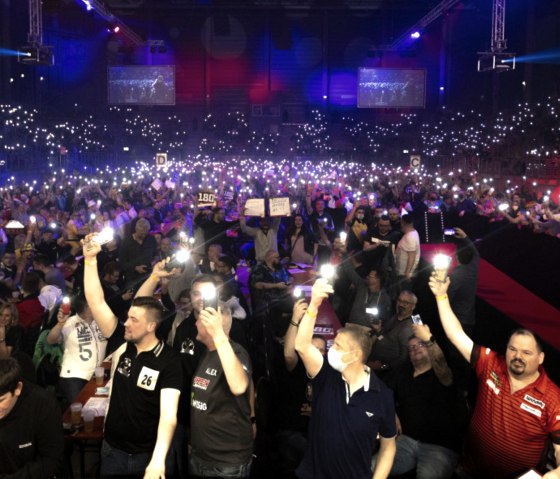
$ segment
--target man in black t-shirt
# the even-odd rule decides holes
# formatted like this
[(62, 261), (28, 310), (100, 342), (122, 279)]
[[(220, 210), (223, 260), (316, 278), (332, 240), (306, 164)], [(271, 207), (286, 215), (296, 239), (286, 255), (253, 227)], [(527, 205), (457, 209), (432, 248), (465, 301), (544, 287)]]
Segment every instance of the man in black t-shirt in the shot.
[[(149, 284), (157, 284), (160, 278), (168, 274), (161, 263), (158, 267), (142, 287), (133, 301), (124, 328), (124, 342), (113, 355), (112, 372), (113, 383), (105, 426), (105, 437), (102, 447), (101, 475), (106, 476), (138, 476), (159, 479), (172, 471), (172, 463), (166, 459), (176, 426), (177, 410), (182, 382), (182, 371), (177, 365), (177, 356), (169, 346), (157, 338), (156, 330), (163, 318), (163, 305), (146, 292)], [(94, 234), (86, 236), (83, 249), (85, 268), (84, 282), (86, 298), (94, 318), (104, 336), (108, 338), (118, 333), (118, 320), (104, 299), (102, 286), (98, 274), (96, 256), (102, 250)]]
[(457, 465), (467, 419), (466, 402), (458, 399), (451, 371), (440, 348), (431, 334), (428, 325), (412, 325), (415, 335), (408, 340), (408, 361), (387, 378), (387, 384), (394, 392), (400, 436), (397, 441), (397, 449), (391, 475), (403, 475), (415, 469), (418, 478), (432, 477), (446, 479), (452, 476)]
[(196, 476), (242, 478), (249, 477), (253, 450), (253, 433), (251, 421), (250, 389), (251, 368), (248, 354), (241, 346), (230, 340), (228, 336), (232, 321), (231, 312), (227, 306), (222, 304), (218, 311), (210, 307), (203, 309), (198, 316), (196, 323), (198, 332), (197, 339), (205, 345), (207, 349), (196, 369), (191, 388), (191, 442), (192, 450), (189, 462), (189, 474)]
[[(311, 380), (308, 376), (304, 366), (295, 349), (295, 339), (300, 320), (308, 307), (304, 299), (299, 299), (294, 306), (292, 318), (284, 339), (284, 358), (285, 368), (280, 377), (278, 392), (275, 406), (278, 429), (276, 436), (278, 447), (278, 466), (281, 477), (294, 477), (296, 468), (303, 458), (306, 449), (308, 429), (312, 410), (311, 406), (312, 392)], [(325, 357), (327, 346), (325, 338), (314, 334), (312, 338), (313, 344)]]
[(328, 262), (330, 255), (330, 247), (327, 243), (332, 243), (334, 236), (335, 225), (332, 217), (329, 213), (325, 211), (325, 201), (322, 199), (317, 199), (313, 208), (312, 206), (309, 192), (306, 197), (306, 211), (310, 221), (310, 225), (313, 233), (319, 242), (318, 254), (318, 263), (321, 264)]

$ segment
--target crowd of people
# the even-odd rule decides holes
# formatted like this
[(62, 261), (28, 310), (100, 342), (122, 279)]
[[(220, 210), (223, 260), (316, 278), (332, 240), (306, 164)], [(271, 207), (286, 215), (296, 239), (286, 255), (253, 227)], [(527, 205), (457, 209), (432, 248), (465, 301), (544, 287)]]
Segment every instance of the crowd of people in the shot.
[[(0, 342), (0, 474), (49, 477), (60, 472), (63, 447), (60, 414), (50, 392), (54, 390), (62, 407), (69, 405), (110, 353), (112, 386), (101, 451), (101, 476), (142, 477), (250, 477), (258, 477), (340, 478), (385, 477), (411, 473), (420, 478), (514, 478), (532, 468), (545, 472), (547, 452), (560, 456), (560, 390), (545, 376), (541, 340), (531, 331), (517, 329), (509, 339), (505, 358), (472, 341), (479, 253), (463, 228), (473, 217), (513, 231), (519, 227), (558, 236), (559, 213), (552, 194), (538, 195), (526, 186), (504, 183), (459, 170), (447, 172), (381, 167), (356, 163), (262, 162), (243, 160), (226, 164), (198, 159), (176, 162), (159, 169), (144, 164), (88, 171), (53, 171), (45, 182), (9, 180), (1, 189)], [(457, 266), (446, 279), (436, 275), (429, 281), (447, 338), (439, 338), (414, 314), (419, 302), (433, 300), (419, 296), (421, 242), (447, 240), (457, 244)], [(309, 300), (295, 298), (292, 267), (318, 271), (330, 264), (337, 274), (316, 279)], [(313, 333), (320, 306), (327, 298), (342, 326), (332, 342)], [(275, 389), (268, 406), (277, 412), (260, 429), (254, 391), (264, 376)], [(250, 200), (289, 197), (289, 210), (273, 218), (267, 201), (261, 215), (253, 216)], [(466, 405), (471, 364), (480, 388), (472, 414)], [(254, 458), (255, 442), (264, 438), (273, 445), (264, 465)], [(560, 477), (558, 468), (546, 473), (546, 479)]]
[(45, 107), (39, 109), (17, 104), (0, 104), (1, 160), (26, 159), (65, 156), (74, 160), (87, 159), (89, 154), (97, 154), (96, 159), (108, 161), (112, 156), (143, 158), (152, 157), (155, 151), (164, 151), (177, 158), (199, 155), (219, 156), (230, 155), (261, 159), (301, 156), (315, 157), (319, 156), (394, 164), (408, 157), (408, 152), (418, 154), (431, 165), (448, 161), (471, 160), (496, 163), (504, 174), (535, 176), (544, 176), (542, 166), (547, 159), (558, 158), (558, 132), (560, 128), (557, 99), (548, 98), (545, 102), (519, 104), (490, 118), (479, 111), (455, 111), (443, 108), (435, 118), (415, 113), (400, 113), (383, 121), (363, 120), (359, 115), (308, 109), (296, 119), (290, 119), (287, 111), (275, 117), (251, 116), (240, 110), (196, 115), (154, 110), (148, 112), (129, 107), (114, 106), (92, 110), (78, 104), (57, 107), (54, 112)]

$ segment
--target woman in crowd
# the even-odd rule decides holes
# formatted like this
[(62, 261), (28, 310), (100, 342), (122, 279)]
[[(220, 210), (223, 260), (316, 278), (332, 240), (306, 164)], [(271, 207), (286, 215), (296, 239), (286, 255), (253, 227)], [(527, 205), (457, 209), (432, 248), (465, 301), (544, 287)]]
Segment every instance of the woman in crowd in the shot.
[(294, 263), (313, 264), (315, 258), (317, 254), (318, 244), (314, 236), (304, 223), (303, 216), (297, 213), (294, 217), (291, 225), (286, 233), (286, 249), (288, 252), (291, 262)]
[(13, 353), (17, 353), (19, 351), (23, 335), (23, 329), (18, 324), (18, 311), (12, 303), (2, 303), (0, 306), (0, 358), (6, 358), (11, 357)]
[(96, 367), (101, 365), (105, 357), (107, 341), (95, 321), (84, 297), (80, 295), (73, 300), (73, 308), (76, 314), (72, 316), (63, 312), (61, 307), (57, 318), (57, 324), (52, 328), (47, 337), (48, 344), (64, 344), (64, 349), (59, 384), (62, 391), (67, 400), (72, 402), (84, 386), (92, 377)]

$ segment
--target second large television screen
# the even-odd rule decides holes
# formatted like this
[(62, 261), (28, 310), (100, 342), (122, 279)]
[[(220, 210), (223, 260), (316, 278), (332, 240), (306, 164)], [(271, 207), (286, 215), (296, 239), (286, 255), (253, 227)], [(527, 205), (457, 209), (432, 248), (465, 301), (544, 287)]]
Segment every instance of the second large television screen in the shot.
[(115, 66), (108, 69), (108, 104), (142, 104), (175, 105), (175, 70), (174, 66)]
[(373, 68), (360, 68), (358, 74), (358, 90), (357, 95), (359, 108), (425, 108), (426, 71), (421, 69), (395, 69)]

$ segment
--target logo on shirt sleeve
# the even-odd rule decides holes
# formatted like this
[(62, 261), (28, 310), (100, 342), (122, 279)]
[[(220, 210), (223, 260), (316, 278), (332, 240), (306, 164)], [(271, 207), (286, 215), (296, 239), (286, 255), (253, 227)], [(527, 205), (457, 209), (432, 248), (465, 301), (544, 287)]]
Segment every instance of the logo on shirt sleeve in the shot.
[(141, 371), (137, 381), (137, 386), (143, 389), (150, 391), (154, 391), (156, 386), (157, 380), (159, 375), (159, 371), (154, 370), (145, 366), (144, 366)]
[(488, 379), (487, 379), (486, 383), (490, 388), (496, 395), (499, 395), (500, 391), (500, 390), (494, 383), (490, 378)]

